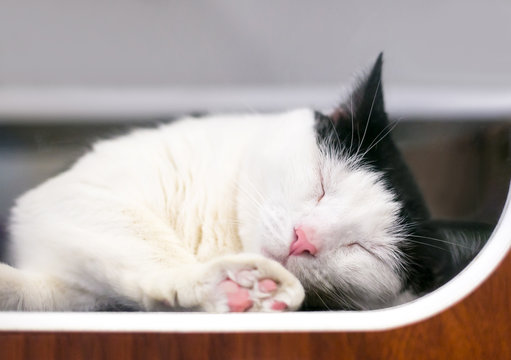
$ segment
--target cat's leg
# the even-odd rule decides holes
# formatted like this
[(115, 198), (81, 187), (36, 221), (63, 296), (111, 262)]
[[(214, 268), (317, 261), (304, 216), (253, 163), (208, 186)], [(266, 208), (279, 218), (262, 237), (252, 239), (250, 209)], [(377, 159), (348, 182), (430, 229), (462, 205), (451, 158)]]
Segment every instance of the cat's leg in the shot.
[(0, 264), (0, 311), (7, 311), (21, 310), (26, 311), (54, 311), (74, 309), (75, 310), (91, 310), (99, 306), (98, 298), (80, 288), (71, 285), (49, 275), (17, 269), (5, 264)]
[(255, 254), (237, 254), (223, 256), (209, 262), (186, 265), (172, 270), (163, 270), (159, 272), (145, 275), (140, 278), (140, 292), (137, 300), (145, 310), (192, 309), (213, 312), (270, 311), (295, 310), (299, 308), (304, 298), (304, 290), (298, 279), (277, 262)]

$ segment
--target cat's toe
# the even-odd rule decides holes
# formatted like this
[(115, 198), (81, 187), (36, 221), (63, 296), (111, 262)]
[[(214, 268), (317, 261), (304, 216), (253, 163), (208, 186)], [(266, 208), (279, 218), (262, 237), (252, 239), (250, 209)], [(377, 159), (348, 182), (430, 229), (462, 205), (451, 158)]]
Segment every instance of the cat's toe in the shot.
[(270, 308), (271, 310), (280, 311), (286, 310), (288, 307), (288, 306), (285, 302), (277, 301), (272, 301), (270, 304)]
[(229, 279), (222, 281), (219, 285), (220, 290), (224, 292), (227, 297), (227, 303), (230, 312), (242, 312), (246, 311), (252, 307), (253, 303), (249, 290), (240, 286), (240, 285), (233, 281)]
[(258, 288), (261, 292), (269, 294), (270, 293), (274, 292), (278, 287), (276, 282), (271, 279), (263, 279), (259, 281), (258, 282)]
[(246, 270), (241, 270), (237, 272), (228, 272), (229, 277), (235, 281), (237, 283), (242, 286), (246, 288), (250, 288), (254, 287), (258, 280), (259, 275), (260, 276), (259, 272), (255, 269), (244, 269)]
[(301, 304), (303, 297), (303, 291), (301, 287), (289, 287), (278, 284), (271, 280), (264, 280), (263, 284), (259, 283), (259, 292), (256, 294), (259, 295), (258, 310), (267, 312), (282, 311), (297, 310)]

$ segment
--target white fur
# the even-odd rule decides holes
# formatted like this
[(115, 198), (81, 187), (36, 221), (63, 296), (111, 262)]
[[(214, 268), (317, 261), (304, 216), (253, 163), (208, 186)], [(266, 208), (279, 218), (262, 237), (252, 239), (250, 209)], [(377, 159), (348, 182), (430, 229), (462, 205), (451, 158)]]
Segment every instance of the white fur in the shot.
[[(218, 282), (244, 269), (253, 270), (259, 279), (270, 277), (280, 286), (271, 299), (285, 302), (291, 310), (298, 308), (304, 297), (303, 289), (296, 277), (307, 287), (334, 282), (345, 288), (354, 302), (366, 309), (390, 302), (402, 287), (396, 271), (399, 266), (396, 243), (400, 238), (397, 216), (399, 205), (381, 183), (379, 175), (365, 169), (352, 159), (342, 159), (317, 144), (314, 128), (314, 113), (310, 110), (299, 110), (275, 115), (221, 116), (201, 119), (186, 119), (154, 129), (138, 130), (119, 138), (99, 142), (69, 170), (47, 181), (19, 198), (13, 210), (10, 225), (12, 267), (0, 265), (0, 308), (35, 310), (88, 310), (114, 303), (124, 303), (148, 310), (176, 308), (227, 311), (226, 299), (217, 288)], [(301, 225), (314, 229), (314, 240), (320, 250), (315, 258), (305, 256), (287, 257), (296, 226)], [(254, 294), (254, 310), (271, 310), (268, 302), (259, 301)], [(326, 196), (318, 203), (322, 180)]]

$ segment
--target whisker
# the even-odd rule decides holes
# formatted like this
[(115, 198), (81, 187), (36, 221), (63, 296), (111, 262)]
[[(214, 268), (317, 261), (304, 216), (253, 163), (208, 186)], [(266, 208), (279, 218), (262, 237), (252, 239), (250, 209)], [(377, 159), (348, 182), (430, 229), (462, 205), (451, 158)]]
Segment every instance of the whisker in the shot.
[(381, 78), (378, 82), (373, 98), (369, 114), (368, 115), (368, 116), (365, 128), (362, 139), (359, 144), (357, 151), (357, 156), (359, 152), (364, 141), (368, 128), (372, 114), (376, 98), (380, 87), (381, 82)]
[(336, 128), (331, 118), (329, 117), (328, 116), (329, 121), (331, 124), (334, 130), (334, 132), (337, 137), (339, 144), (341, 144), (341, 140)]
[(353, 102), (353, 95), (350, 95), (350, 103), (351, 121), (351, 129), (352, 127), (351, 136), (350, 148), (349, 152), (351, 153), (354, 139), (354, 121)]
[(314, 287), (309, 288), (312, 290), (317, 297), (323, 304), (326, 308), (327, 310), (331, 311), (332, 309), (331, 310), (322, 298), (314, 288)]
[(461, 247), (472, 250), (472, 248), (468, 246), (464, 246), (464, 245), (449, 241), (435, 238), (423, 236), (416, 235), (410, 234), (409, 236), (415, 237), (418, 238), (426, 239), (448, 244)]
[[(472, 250), (472, 247), (463, 245), (453, 241), (448, 241), (448, 240), (431, 237), (424, 236), (408, 233), (407, 236), (411, 236), (413, 237), (431, 240), (440, 242), (448, 244), (455, 246), (462, 247), (467, 249)], [(423, 224), (421, 223), (416, 221), (412, 221), (407, 224), (403, 224), (406, 228), (407, 229), (409, 230), (415, 226), (420, 226)]]
[(326, 297), (345, 308), (351, 308), (354, 306), (363, 307), (354, 300), (348, 293), (344, 292), (342, 294), (338, 292), (338, 290), (329, 282), (325, 279), (321, 277), (316, 273), (314, 273), (314, 278), (316, 279), (315, 284), (316, 288), (322, 292)]
[[(395, 122), (386, 126), (370, 144), (367, 149), (362, 155), (362, 157), (363, 157), (368, 154), (370, 150), (377, 146), (379, 142), (380, 142), (387, 136), (392, 132), (399, 123), (402, 118), (400, 118)], [(384, 135), (379, 138), (378, 138), (387, 128), (388, 130)]]
[(423, 242), (416, 240), (407, 239), (406, 241), (414, 243), (428, 246), (434, 248), (442, 250), (450, 253), (451, 252), (447, 249), (443, 248), (439, 246), (434, 245), (424, 242)]
[(258, 196), (261, 201), (264, 201), (265, 199), (265, 198), (257, 188), (251, 180), (247, 178), (245, 180), (250, 187), (253, 192)]
[[(248, 191), (244, 188), (241, 184), (237, 183), (238, 188), (246, 198), (253, 202), (257, 208), (260, 212), (265, 214), (265, 216), (261, 216), (261, 214), (250, 214), (255, 221), (260, 223), (262, 222), (265, 228), (269, 231), (271, 235), (275, 240), (280, 242), (286, 244), (287, 241), (285, 236), (280, 233), (281, 229), (279, 225), (281, 223), (278, 219), (277, 215), (273, 212), (271, 208), (266, 207), (260, 202)], [(248, 184), (252, 187), (254, 192), (260, 197), (262, 198), (262, 196), (249, 181)]]
[(250, 200), (254, 202), (253, 203), (257, 205), (260, 210), (261, 208), (262, 210), (263, 206), (258, 200), (254, 198), (250, 192), (249, 192), (239, 184), (236, 184), (237, 188)]
[(342, 296), (333, 289), (325, 285), (328, 285), (323, 282), (324, 281), (318, 280), (317, 279), (316, 286), (319, 285), (317, 288), (323, 295), (335, 303), (339, 304), (342, 306), (347, 308), (350, 304), (346, 298)]

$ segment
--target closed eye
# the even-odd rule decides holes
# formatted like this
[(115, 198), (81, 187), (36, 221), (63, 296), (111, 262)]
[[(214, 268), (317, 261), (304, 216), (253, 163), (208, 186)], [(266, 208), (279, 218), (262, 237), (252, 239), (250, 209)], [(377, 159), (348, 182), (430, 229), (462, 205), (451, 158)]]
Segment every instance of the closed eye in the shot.
[(320, 179), (321, 191), (320, 196), (319, 196), (317, 201), (318, 203), (322, 200), (325, 195), (325, 190), (324, 186), (323, 179), (321, 172), (320, 173)]

